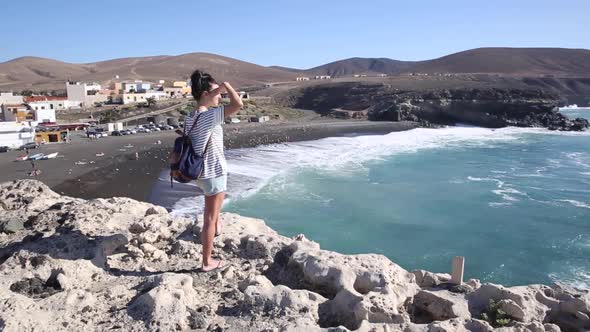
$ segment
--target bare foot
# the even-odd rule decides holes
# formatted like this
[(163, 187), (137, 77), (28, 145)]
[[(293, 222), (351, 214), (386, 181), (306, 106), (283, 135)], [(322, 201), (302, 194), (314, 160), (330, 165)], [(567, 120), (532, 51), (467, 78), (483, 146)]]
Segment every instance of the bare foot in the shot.
[(204, 272), (209, 272), (223, 267), (223, 264), (221, 260), (218, 260), (210, 259), (208, 265), (202, 265), (202, 266), (201, 270)]

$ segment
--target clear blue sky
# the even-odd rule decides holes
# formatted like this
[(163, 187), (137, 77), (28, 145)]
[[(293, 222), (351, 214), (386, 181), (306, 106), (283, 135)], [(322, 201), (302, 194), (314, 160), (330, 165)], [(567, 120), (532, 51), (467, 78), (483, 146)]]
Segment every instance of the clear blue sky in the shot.
[(494, 0), (398, 1), (390, 0), (334, 1), (330, 0), (218, 1), (187, 0), (183, 1), (132, 1), (30, 0), (26, 1), (5, 1), (0, 6), (2, 14), (1, 23), (0, 62), (27, 55), (46, 57), (68, 62), (83, 63), (123, 57), (157, 55), (175, 55), (199, 51), (219, 54), (263, 65), (278, 65), (299, 68), (306, 68), (349, 57), (385, 57), (402, 60), (421, 60), (434, 58), (458, 51), (485, 46), (590, 48), (590, 0)]

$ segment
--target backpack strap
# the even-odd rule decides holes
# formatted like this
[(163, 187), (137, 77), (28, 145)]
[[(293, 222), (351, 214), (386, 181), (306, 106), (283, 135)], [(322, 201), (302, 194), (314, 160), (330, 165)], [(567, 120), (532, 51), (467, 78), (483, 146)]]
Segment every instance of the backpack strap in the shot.
[[(210, 143), (212, 136), (212, 129), (210, 132), (209, 138), (205, 146), (205, 148), (201, 156), (204, 157), (206, 153)], [(198, 115), (195, 120), (188, 133), (192, 132), (192, 131), (196, 124), (199, 118), (202, 114), (197, 112)], [(187, 135), (189, 135), (185, 133), (185, 137)]]
[[(195, 119), (191, 127), (188, 132), (186, 131), (184, 131), (183, 136), (188, 136), (192, 131), (197, 123), (199, 118), (201, 115), (200, 113), (196, 113), (198, 114)], [(186, 119), (185, 121), (185, 129), (186, 127)]]

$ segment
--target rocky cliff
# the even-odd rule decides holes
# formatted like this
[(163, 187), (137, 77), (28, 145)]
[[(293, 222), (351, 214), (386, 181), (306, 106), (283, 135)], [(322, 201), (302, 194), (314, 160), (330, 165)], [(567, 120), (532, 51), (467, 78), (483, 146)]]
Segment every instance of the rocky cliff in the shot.
[(561, 286), (532, 285), (513, 287), (482, 283), (473, 279), (461, 285), (450, 285), (448, 275), (418, 270), (410, 273), (383, 256), (374, 254), (346, 255), (321, 249), (319, 244), (308, 240), (302, 235), (292, 238), (282, 237), (259, 220), (223, 213), (224, 232), (216, 238), (214, 254), (231, 265), (220, 272), (208, 273), (199, 272), (201, 248), (198, 235), (202, 226), (187, 219), (174, 217), (161, 207), (124, 198), (84, 200), (58, 195), (40, 182), (28, 180), (0, 184), (0, 331), (103, 331), (107, 330), (156, 331), (189, 330), (238, 331), (548, 331), (580, 331), (590, 329), (590, 296), (588, 292)]
[(424, 123), (451, 125), (459, 123), (495, 128), (508, 126), (531, 127), (543, 127), (555, 130), (577, 131), (586, 129), (590, 126), (586, 119), (571, 120), (559, 113), (557, 108), (560, 98), (557, 94), (541, 90), (527, 89), (471, 88), (436, 89), (404, 90), (395, 88), (387, 84), (348, 82), (330, 84), (314, 85), (302, 88), (277, 96), (278, 102), (300, 108), (312, 109), (328, 116), (335, 110), (364, 111), (369, 119), (380, 121), (420, 121)]

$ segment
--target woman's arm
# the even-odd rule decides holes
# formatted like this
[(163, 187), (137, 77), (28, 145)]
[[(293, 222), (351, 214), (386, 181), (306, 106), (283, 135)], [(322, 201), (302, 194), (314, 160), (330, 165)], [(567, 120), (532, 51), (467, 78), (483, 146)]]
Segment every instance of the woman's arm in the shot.
[(224, 117), (227, 117), (239, 111), (243, 106), (243, 102), (241, 98), (238, 94), (228, 82), (223, 82), (222, 85), (225, 89), (229, 95), (230, 103), (229, 105), (224, 108)]

